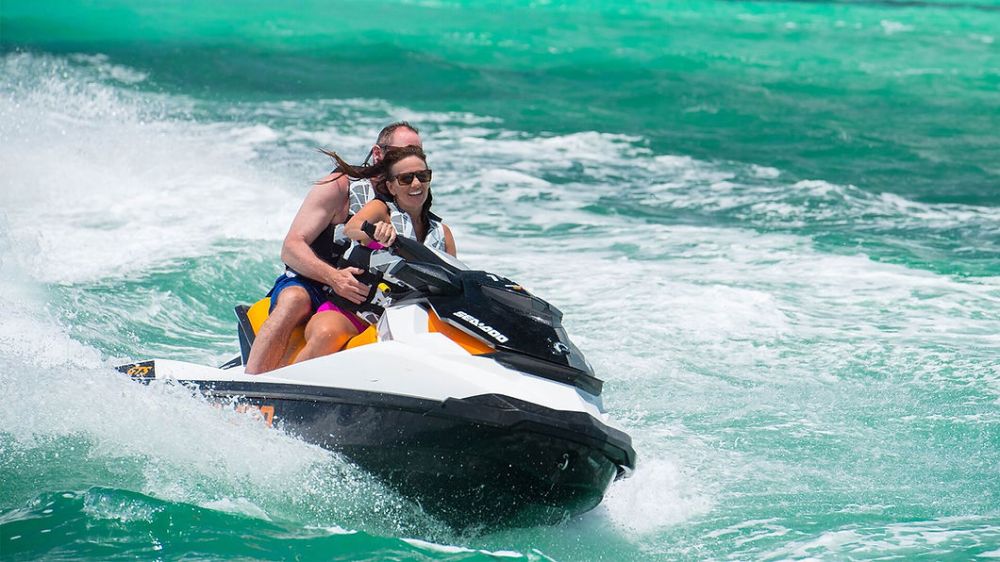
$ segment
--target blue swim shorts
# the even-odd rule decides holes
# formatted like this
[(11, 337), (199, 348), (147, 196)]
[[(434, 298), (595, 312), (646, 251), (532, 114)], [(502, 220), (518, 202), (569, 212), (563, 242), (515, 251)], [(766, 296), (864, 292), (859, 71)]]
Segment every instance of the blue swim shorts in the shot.
[(311, 300), (313, 314), (324, 303), (328, 300), (321, 283), (315, 281), (297, 274), (290, 270), (280, 275), (276, 280), (274, 285), (267, 295), (271, 298), (269, 312), (273, 311), (282, 290), (291, 286), (299, 286), (305, 289)]

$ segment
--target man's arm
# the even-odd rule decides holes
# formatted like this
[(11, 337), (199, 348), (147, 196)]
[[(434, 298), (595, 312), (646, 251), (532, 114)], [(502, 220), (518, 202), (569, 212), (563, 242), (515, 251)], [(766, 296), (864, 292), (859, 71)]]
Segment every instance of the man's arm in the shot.
[(292, 222), (281, 249), (281, 260), (297, 272), (329, 286), (338, 294), (352, 302), (358, 303), (363, 302), (368, 293), (368, 287), (356, 280), (353, 274), (362, 273), (356, 268), (336, 269), (320, 259), (309, 246), (335, 219), (344, 219), (338, 216), (346, 207), (348, 194), (349, 180), (344, 174), (332, 181), (327, 181), (335, 177), (331, 175), (312, 188)]

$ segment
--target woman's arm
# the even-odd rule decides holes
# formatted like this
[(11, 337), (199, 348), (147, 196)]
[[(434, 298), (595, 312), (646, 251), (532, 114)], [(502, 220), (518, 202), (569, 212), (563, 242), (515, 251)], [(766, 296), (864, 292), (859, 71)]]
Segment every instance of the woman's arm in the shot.
[(371, 239), (368, 235), (361, 231), (361, 227), (365, 221), (376, 225), (375, 240), (385, 245), (390, 245), (395, 239), (396, 235), (395, 228), (391, 225), (389, 211), (385, 203), (376, 199), (369, 202), (345, 224), (344, 234), (350, 238), (364, 244), (370, 243)]
[(452, 233), (450, 229), (446, 224), (442, 223), (445, 235), (445, 251), (454, 257), (457, 257), (457, 251), (455, 242)]

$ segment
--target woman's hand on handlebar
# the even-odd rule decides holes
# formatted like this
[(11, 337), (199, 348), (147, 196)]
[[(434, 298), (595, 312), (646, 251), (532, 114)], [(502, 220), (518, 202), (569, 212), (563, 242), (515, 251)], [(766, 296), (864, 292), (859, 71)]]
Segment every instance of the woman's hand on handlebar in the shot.
[(372, 238), (376, 241), (387, 247), (392, 245), (396, 238), (396, 230), (391, 223), (379, 221), (380, 222), (375, 223), (375, 230)]

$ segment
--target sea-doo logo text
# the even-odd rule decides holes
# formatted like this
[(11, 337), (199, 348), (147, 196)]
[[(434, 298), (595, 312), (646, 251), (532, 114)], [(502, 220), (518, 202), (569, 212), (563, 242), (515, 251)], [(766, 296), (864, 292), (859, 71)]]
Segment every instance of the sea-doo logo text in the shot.
[(505, 343), (510, 339), (491, 326), (482, 323), (476, 318), (462, 311), (453, 312), (453, 315), (465, 321), (483, 331), (500, 343)]

